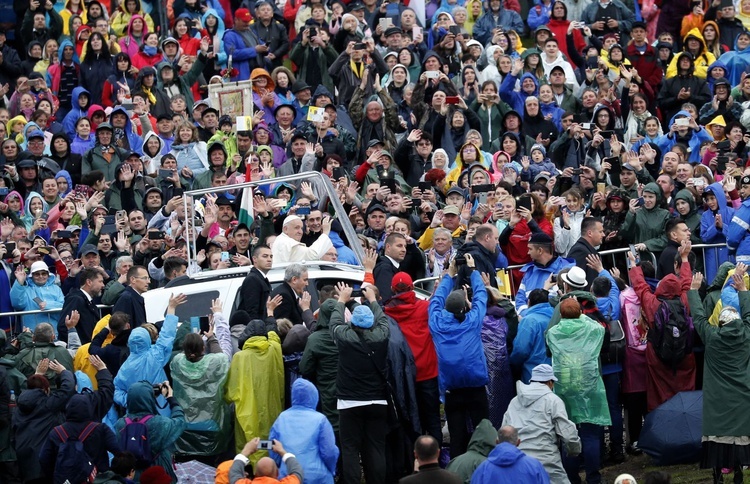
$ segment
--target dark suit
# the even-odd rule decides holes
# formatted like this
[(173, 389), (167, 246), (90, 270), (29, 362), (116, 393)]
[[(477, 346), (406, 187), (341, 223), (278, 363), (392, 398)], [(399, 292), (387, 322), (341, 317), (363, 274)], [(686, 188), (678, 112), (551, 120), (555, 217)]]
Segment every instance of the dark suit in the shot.
[(77, 288), (70, 291), (66, 297), (58, 322), (58, 340), (68, 343), (68, 330), (65, 324), (65, 319), (71, 314), (73, 310), (77, 310), (80, 316), (80, 319), (76, 329), (82, 344), (91, 343), (92, 335), (95, 326), (101, 317), (98, 309), (93, 301), (89, 302), (88, 298), (81, 289)]
[(421, 466), (419, 472), (403, 478), (399, 480), (399, 484), (462, 484), (462, 479), (456, 474), (450, 471), (444, 470), (439, 467), (439, 464), (426, 464)]
[(119, 311), (129, 315), (131, 328), (135, 328), (147, 322), (146, 317), (145, 302), (143, 297), (136, 291), (132, 287), (128, 286), (121, 294), (117, 301), (112, 308), (112, 314)]
[(589, 286), (593, 283), (594, 279), (600, 274), (593, 269), (587, 266), (587, 256), (593, 254), (597, 254), (597, 251), (588, 241), (581, 237), (577, 241), (571, 248), (567, 256), (568, 259), (574, 259), (577, 266), (584, 270), (586, 273), (586, 279)]
[(389, 258), (385, 256), (379, 257), (373, 272), (373, 276), (375, 280), (375, 284), (379, 291), (382, 299), (384, 301), (388, 300), (392, 295), (391, 285), (394, 275), (402, 270), (395, 266)]
[(284, 318), (288, 319), (294, 324), (302, 324), (304, 321), (302, 315), (302, 311), (298, 303), (298, 296), (287, 282), (284, 282), (272, 291), (271, 296), (272, 298), (279, 294), (282, 296), (282, 300), (279, 306), (274, 311), (273, 315), (275, 319)]
[(238, 309), (246, 311), (250, 314), (251, 319), (264, 319), (268, 316), (266, 305), (269, 296), (271, 292), (271, 286), (267, 278), (257, 268), (253, 267), (247, 275), (242, 284), (240, 291), (240, 299)]

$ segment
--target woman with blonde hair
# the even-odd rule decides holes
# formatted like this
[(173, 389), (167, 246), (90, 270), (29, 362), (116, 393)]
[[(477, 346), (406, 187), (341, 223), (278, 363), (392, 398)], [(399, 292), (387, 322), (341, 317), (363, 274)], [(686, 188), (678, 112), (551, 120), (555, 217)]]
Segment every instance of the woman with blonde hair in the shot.
[[(205, 142), (199, 140), (198, 129), (194, 124), (188, 121), (182, 121), (175, 130), (176, 134), (170, 153), (174, 156), (177, 161), (177, 167), (181, 172), (186, 178), (193, 178), (208, 170), (209, 166), (207, 156), (207, 146)], [(182, 172), (187, 167), (187, 174)]]

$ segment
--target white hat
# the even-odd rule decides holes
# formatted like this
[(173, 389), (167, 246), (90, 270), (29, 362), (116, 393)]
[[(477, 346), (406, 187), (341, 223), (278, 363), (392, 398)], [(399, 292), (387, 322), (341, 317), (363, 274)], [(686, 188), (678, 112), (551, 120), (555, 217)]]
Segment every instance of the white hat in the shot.
[(551, 366), (547, 364), (540, 364), (533, 368), (531, 377), (529, 381), (536, 382), (540, 382), (545, 383), (549, 381), (559, 381), (554, 375), (553, 370)]
[(32, 274), (38, 272), (45, 272), (49, 273), (49, 269), (47, 265), (42, 261), (37, 261), (32, 264), (30, 269), (30, 273)]
[(285, 219), (282, 225), (284, 227), (288, 225), (290, 223), (294, 221), (300, 221), (302, 220), (299, 216), (295, 215), (288, 215)]
[(575, 288), (580, 289), (586, 288), (588, 284), (586, 278), (586, 274), (584, 270), (577, 266), (573, 266), (567, 273), (563, 274), (560, 278), (567, 284)]
[(628, 474), (620, 474), (616, 479), (614, 483), (615, 484), (637, 484), (636, 480), (632, 475)]

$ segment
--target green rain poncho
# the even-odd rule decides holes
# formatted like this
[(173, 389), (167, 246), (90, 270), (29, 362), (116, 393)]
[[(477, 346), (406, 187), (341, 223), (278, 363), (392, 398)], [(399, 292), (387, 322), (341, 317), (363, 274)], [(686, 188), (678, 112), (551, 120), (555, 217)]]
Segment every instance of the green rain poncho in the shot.
[(605, 426), (611, 424), (605, 390), (598, 363), (599, 354), (604, 338), (604, 326), (583, 315), (574, 319), (561, 319), (558, 324), (548, 329), (546, 336), (547, 344), (552, 354), (552, 364), (554, 373), (558, 380), (555, 384), (555, 393), (563, 400), (570, 420), (577, 424), (586, 423)]
[[(241, 451), (246, 442), (256, 437), (267, 439), (272, 425), (284, 407), (284, 367), (280, 340), (276, 332), (269, 332), (268, 337), (260, 336), (252, 336), (242, 345), (242, 350), (234, 355), (229, 371), (225, 397), (226, 401), (235, 404), (235, 440), (237, 452)], [(249, 457), (253, 466), (267, 452), (256, 452)]]
[(739, 292), (740, 314), (742, 319), (736, 319), (720, 327), (709, 324), (698, 291), (690, 290), (687, 294), (695, 328), (705, 345), (705, 361), (703, 387), (703, 413), (702, 436), (739, 437), (750, 435), (750, 413), (746, 412), (750, 404), (750, 382), (747, 371), (750, 361), (750, 293), (743, 291)]
[(665, 234), (665, 228), (666, 224), (671, 217), (669, 211), (660, 207), (663, 196), (661, 188), (655, 183), (649, 183), (644, 187), (643, 192), (655, 194), (657, 199), (656, 205), (652, 209), (648, 209), (641, 207), (635, 214), (629, 211), (620, 230), (621, 233), (631, 244), (644, 243), (649, 251), (654, 252), (661, 252), (667, 245), (667, 240)]
[(206, 354), (199, 362), (190, 362), (183, 352), (174, 357), (170, 365), (172, 378), (174, 383), (174, 396), (182, 404), (188, 424), (180, 439), (176, 443), (177, 452), (193, 455), (213, 455), (222, 452), (226, 447), (231, 427), (230, 415), (223, 400), (230, 362), (224, 353)]

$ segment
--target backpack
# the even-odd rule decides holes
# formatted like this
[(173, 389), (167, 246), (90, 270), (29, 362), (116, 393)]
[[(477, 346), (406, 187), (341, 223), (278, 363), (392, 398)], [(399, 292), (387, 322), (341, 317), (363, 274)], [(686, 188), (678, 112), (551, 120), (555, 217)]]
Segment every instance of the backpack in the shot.
[(154, 415), (147, 415), (141, 418), (132, 418), (125, 417), (125, 426), (120, 432), (120, 445), (122, 450), (130, 452), (136, 457), (136, 469), (144, 469), (148, 467), (153, 463), (154, 457), (151, 450), (148, 435), (147, 423)]
[(659, 359), (675, 371), (677, 367), (685, 357), (692, 352), (693, 344), (693, 327), (692, 318), (688, 316), (687, 312), (680, 299), (662, 300), (655, 315), (653, 327), (648, 331), (648, 340), (653, 346), (655, 352)]
[(62, 484), (68, 482), (71, 484), (93, 483), (97, 473), (96, 467), (93, 463), (91, 458), (84, 449), (84, 442), (99, 425), (94, 422), (90, 422), (83, 430), (78, 437), (73, 437), (69, 436), (63, 425), (57, 426), (53, 429), (55, 433), (60, 440), (60, 444), (57, 454), (53, 479), (54, 484)]

